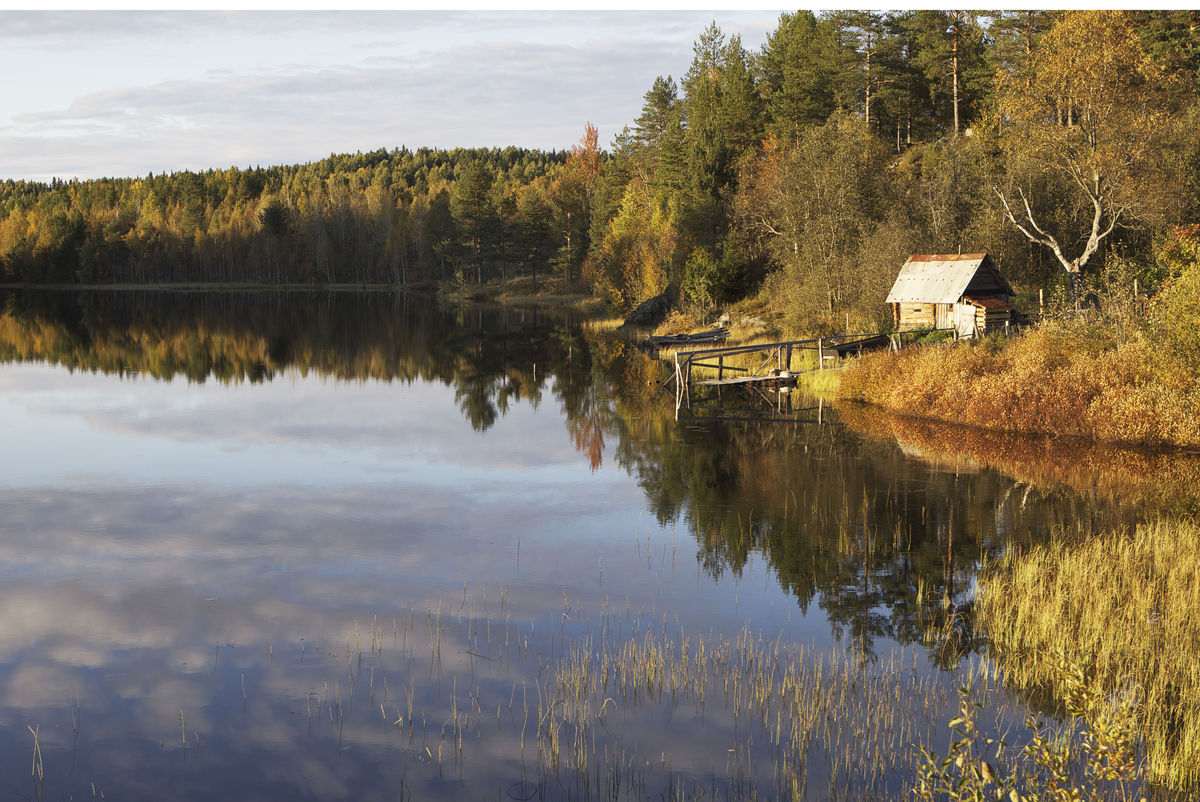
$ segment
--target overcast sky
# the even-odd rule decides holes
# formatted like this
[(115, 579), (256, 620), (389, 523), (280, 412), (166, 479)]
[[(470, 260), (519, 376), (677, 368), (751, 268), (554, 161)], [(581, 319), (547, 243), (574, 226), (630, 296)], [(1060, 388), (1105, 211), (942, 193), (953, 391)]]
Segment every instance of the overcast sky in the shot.
[(303, 12), (0, 12), (0, 178), (36, 179), (142, 175), (152, 172), (308, 162), (335, 153), (398, 147), (514, 146), (567, 149), (580, 138), (586, 121), (597, 124), (603, 145), (638, 115), (644, 94), (658, 74), (679, 78), (689, 67), (694, 40), (714, 19), (727, 34), (740, 34), (747, 50), (758, 50), (778, 21), (777, 11), (647, 11)]

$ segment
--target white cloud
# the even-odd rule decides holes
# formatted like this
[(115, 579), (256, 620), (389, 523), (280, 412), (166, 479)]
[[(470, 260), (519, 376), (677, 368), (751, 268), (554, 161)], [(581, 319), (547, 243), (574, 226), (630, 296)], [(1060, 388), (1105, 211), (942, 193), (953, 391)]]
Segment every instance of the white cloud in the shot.
[[(690, 62), (692, 41), (710, 19), (731, 16), (706, 13), (396, 13), (0, 14), (0, 67), (30, 77), (12, 87), (12, 102), (0, 114), (0, 177), (92, 177), (240, 165), (305, 162), (336, 153), (399, 146), (508, 146), (567, 149), (579, 138), (586, 120), (597, 124), (606, 140), (637, 115), (643, 95), (657, 75), (671, 73), (678, 78)], [(748, 49), (755, 49), (773, 23), (773, 13), (734, 15), (728, 32), (743, 31)]]

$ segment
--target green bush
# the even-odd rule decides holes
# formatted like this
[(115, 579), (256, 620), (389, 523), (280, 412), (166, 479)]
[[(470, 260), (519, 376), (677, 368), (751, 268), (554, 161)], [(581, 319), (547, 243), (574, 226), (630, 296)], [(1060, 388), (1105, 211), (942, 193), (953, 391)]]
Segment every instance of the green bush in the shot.
[(1163, 288), (1150, 300), (1149, 311), (1151, 331), (1166, 347), (1166, 353), (1188, 372), (1194, 372), (1200, 365), (1200, 253), (1183, 266), (1180, 274), (1164, 283)]
[(720, 265), (706, 249), (696, 247), (686, 259), (683, 289), (689, 301), (702, 309), (709, 309), (717, 302)]

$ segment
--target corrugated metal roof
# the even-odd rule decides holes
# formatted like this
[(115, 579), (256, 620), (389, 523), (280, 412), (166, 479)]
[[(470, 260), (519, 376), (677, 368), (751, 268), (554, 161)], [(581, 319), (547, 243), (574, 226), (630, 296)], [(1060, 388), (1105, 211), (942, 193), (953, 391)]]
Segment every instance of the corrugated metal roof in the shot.
[(956, 255), (916, 254), (910, 256), (903, 266), (887, 298), (885, 303), (929, 303), (952, 304), (959, 300), (987, 255), (986, 253)]

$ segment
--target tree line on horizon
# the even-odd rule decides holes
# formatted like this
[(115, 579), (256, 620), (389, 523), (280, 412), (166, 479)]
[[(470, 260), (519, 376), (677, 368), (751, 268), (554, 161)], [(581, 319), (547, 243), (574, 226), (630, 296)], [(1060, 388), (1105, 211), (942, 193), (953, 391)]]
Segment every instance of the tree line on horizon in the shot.
[(1116, 261), (1135, 263), (1146, 288), (1164, 278), (1154, 255), (1170, 228), (1200, 220), (1200, 105), (1200, 11), (987, 11), (787, 12), (757, 52), (712, 24), (695, 40), (692, 64), (682, 77), (659, 76), (645, 94), (641, 114), (604, 150), (591, 123), (571, 151), (405, 148), (335, 156), (306, 165), (177, 173), (139, 178), (0, 183), (0, 270), (5, 281), (32, 283), (249, 282), (258, 283), (479, 283), (495, 278), (552, 273), (574, 286), (586, 286), (619, 311), (664, 292), (701, 310), (761, 292), (797, 326), (818, 327), (881, 316), (883, 297), (907, 253), (988, 250), (1011, 280), (1023, 285), (1095, 277)]
[[(569, 153), (511, 149), (397, 149), (335, 155), (304, 165), (225, 169), (84, 181), (0, 182), (0, 258), (5, 280), (28, 283), (250, 282), (272, 284), (382, 283), (401, 284), (434, 280), (451, 270), (480, 265), (478, 255), (466, 251), (486, 233), (493, 269), (545, 257), (536, 238), (548, 239), (554, 213), (548, 205), (549, 176), (569, 161)], [(479, 217), (499, 220), (501, 210), (507, 214), (495, 233)]]

